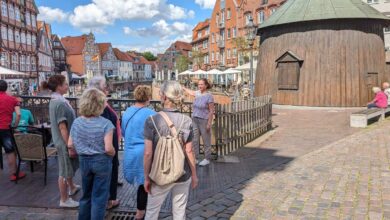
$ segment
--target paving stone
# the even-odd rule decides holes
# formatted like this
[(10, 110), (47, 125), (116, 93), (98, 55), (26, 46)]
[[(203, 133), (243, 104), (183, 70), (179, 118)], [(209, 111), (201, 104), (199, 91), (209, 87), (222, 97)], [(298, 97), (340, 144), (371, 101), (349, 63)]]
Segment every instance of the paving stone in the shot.
[(201, 216), (207, 219), (213, 216), (216, 216), (218, 213), (212, 210), (205, 210), (207, 211), (203, 211), (201, 214)]
[(214, 204), (219, 205), (223, 205), (227, 207), (235, 206), (236, 204), (237, 203), (233, 201), (226, 198), (225, 198), (218, 200), (214, 202)]
[(198, 216), (197, 217), (189, 218), (192, 220), (204, 220), (205, 218)]
[(197, 210), (195, 211), (188, 214), (187, 213), (187, 217), (192, 218), (202, 216), (200, 215), (204, 212), (201, 210)]
[(242, 195), (238, 193), (233, 193), (235, 194), (231, 194), (225, 197), (233, 201), (237, 202), (241, 202), (243, 200)]
[(227, 195), (223, 193), (218, 193), (214, 195), (213, 196), (212, 198), (216, 200), (223, 198), (223, 197)]
[(198, 204), (195, 204), (187, 208), (188, 210), (193, 211), (197, 210), (203, 207), (201, 204), (197, 203)]
[(215, 201), (214, 200), (213, 198), (209, 198), (207, 199), (206, 199), (200, 202), (201, 205), (206, 205), (211, 203)]
[(232, 216), (226, 213), (218, 213), (216, 216), (220, 218), (226, 218), (228, 219)]
[(222, 205), (208, 204), (210, 205), (208, 205), (204, 208), (211, 210), (215, 211), (215, 212), (219, 213), (226, 209), (226, 206)]

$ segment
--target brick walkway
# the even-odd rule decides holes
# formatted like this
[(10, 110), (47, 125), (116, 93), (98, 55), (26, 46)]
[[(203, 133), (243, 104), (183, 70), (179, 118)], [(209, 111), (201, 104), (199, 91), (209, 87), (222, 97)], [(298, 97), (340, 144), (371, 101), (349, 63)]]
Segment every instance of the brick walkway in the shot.
[(303, 219), (390, 219), (390, 134), (390, 121), (388, 120), (382, 124), (373, 126), (360, 132), (294, 160), (287, 165), (280, 165), (268, 170), (249, 180), (236, 185), (221, 193), (216, 194), (211, 198), (188, 207), (188, 216), (193, 219)]

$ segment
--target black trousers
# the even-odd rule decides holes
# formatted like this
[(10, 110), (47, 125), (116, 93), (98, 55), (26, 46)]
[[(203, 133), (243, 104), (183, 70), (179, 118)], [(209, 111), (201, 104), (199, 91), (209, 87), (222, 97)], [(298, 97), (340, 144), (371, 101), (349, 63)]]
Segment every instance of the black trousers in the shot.
[(113, 156), (112, 165), (112, 170), (110, 186), (110, 193), (109, 200), (116, 200), (117, 198), (117, 190), (118, 180), (119, 164), (118, 153), (118, 149), (115, 149), (116, 153), (114, 157)]
[(144, 189), (144, 185), (140, 185), (137, 192), (137, 209), (140, 210), (146, 210), (147, 203), (147, 199), (148, 195)]

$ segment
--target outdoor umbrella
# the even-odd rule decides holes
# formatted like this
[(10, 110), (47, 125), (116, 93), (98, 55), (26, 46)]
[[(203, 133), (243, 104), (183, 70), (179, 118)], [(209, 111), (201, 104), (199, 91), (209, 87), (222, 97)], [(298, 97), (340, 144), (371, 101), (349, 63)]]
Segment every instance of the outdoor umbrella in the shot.
[(221, 74), (225, 74), (225, 85), (227, 85), (228, 77), (228, 75), (238, 74), (242, 72), (241, 71), (233, 69), (234, 68), (230, 68), (226, 70)]
[(198, 77), (199, 78), (206, 74), (207, 72), (203, 70), (200, 69), (196, 71), (191, 73), (190, 75), (197, 75)]
[(11, 76), (29, 76), (29, 74), (28, 73), (24, 73), (9, 69), (5, 68), (0, 66), (0, 75), (2, 79), (4, 76), (4, 79), (6, 75)]
[(218, 79), (219, 77), (218, 76), (223, 72), (217, 69), (213, 69), (206, 72), (208, 73), (206, 74), (213, 75), (213, 81), (216, 81), (218, 83), (219, 80)]
[(187, 70), (178, 74), (179, 75), (190, 75), (188, 74), (193, 73), (189, 70)]

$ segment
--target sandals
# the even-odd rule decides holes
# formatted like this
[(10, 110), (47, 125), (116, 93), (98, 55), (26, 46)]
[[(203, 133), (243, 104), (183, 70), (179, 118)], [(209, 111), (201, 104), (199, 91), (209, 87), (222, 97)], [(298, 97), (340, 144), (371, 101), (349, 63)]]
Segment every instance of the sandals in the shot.
[(119, 206), (120, 205), (120, 201), (118, 200), (110, 200), (108, 203), (107, 208), (105, 209), (109, 210), (113, 209)]

